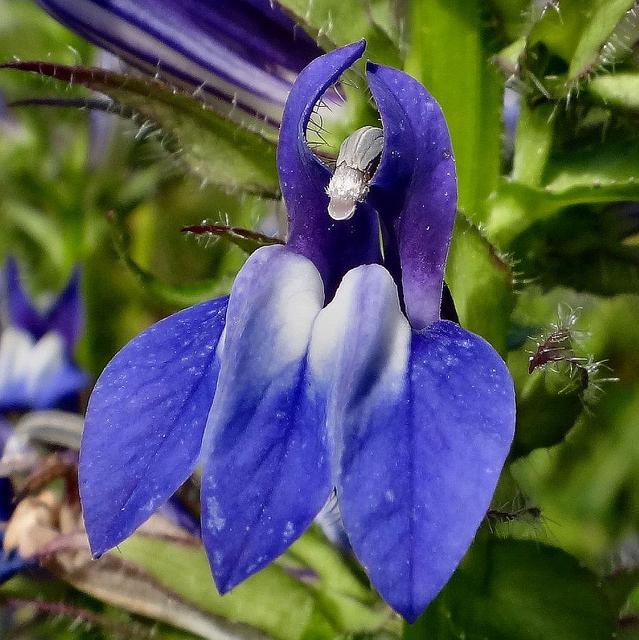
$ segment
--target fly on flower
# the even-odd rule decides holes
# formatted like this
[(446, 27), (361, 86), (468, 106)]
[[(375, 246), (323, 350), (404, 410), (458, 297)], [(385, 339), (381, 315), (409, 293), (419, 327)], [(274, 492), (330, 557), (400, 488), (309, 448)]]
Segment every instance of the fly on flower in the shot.
[(314, 106), (326, 89), (364, 53), (363, 41), (321, 56), (304, 69), (293, 86), (284, 111), (278, 146), (278, 169), (289, 218), (287, 244), (262, 248), (253, 253), (238, 275), (229, 296), (191, 307), (152, 326), (118, 353), (99, 379), (90, 401), (80, 458), (80, 490), (92, 552), (97, 556), (124, 540), (180, 486), (200, 462), (203, 540), (218, 589), (224, 593), (275, 559), (309, 526), (335, 488), (344, 526), (354, 551), (383, 598), (409, 621), (414, 621), (447, 582), (469, 546), (488, 506), (514, 434), (514, 395), (511, 377), (501, 358), (483, 339), (440, 317), (443, 275), (456, 209), (456, 177), (448, 130), (439, 106), (422, 85), (402, 71), (369, 63), (366, 75), (384, 127), (378, 167), (351, 196), (356, 209), (338, 221), (328, 214), (330, 170), (311, 153), (304, 136)]
[(17, 263), (9, 258), (4, 271), (4, 324), (0, 338), (0, 413), (16, 410), (54, 408), (64, 408), (74, 403), (78, 393), (88, 384), (87, 376), (74, 365), (72, 353), (80, 333), (83, 320), (83, 311), (79, 288), (79, 271), (74, 272), (65, 288), (56, 299), (41, 310), (32, 303), (21, 284)]

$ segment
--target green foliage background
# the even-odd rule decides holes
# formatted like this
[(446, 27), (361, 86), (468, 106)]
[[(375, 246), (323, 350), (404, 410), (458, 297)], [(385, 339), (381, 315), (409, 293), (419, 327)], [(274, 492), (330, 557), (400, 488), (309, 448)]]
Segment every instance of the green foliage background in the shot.
[[(80, 628), (70, 626), (69, 616), (38, 616), (25, 633), (6, 630), (17, 638), (122, 637), (121, 623), (136, 637), (215, 637), (220, 628), (231, 637), (322, 638), (336, 637), (521, 640), (639, 639), (639, 139), (639, 20), (633, 0), (564, 0), (530, 4), (521, 0), (428, 0), (364, 2), (285, 0), (281, 2), (326, 49), (367, 36), (372, 60), (401, 67), (422, 81), (441, 103), (451, 129), (460, 178), (460, 210), (446, 276), (463, 325), (489, 339), (506, 358), (516, 381), (518, 400), (517, 438), (488, 518), (457, 574), (415, 626), (403, 626), (375, 595), (351, 559), (342, 557), (316, 530), (308, 533), (278, 562), (223, 599), (215, 594), (201, 550), (135, 537), (121, 547), (121, 559), (141, 569), (186, 604), (169, 619), (99, 595), (69, 579), (15, 578), (0, 589), (0, 597), (70, 603), (97, 616)], [(220, 239), (205, 246), (180, 233), (180, 227), (207, 219), (253, 229), (279, 209), (272, 140), (234, 129), (214, 114), (201, 118), (188, 96), (170, 96), (161, 87), (74, 78), (73, 84), (7, 69), (0, 71), (0, 87), (6, 101), (44, 96), (83, 97), (90, 88), (109, 94), (137, 115), (133, 122), (118, 118), (108, 146), (92, 159), (88, 110), (16, 106), (0, 124), (0, 256), (18, 255), (34, 293), (60, 288), (75, 263), (82, 263), (88, 325), (77, 356), (95, 376), (119, 347), (152, 322), (185, 305), (227, 292), (248, 248)], [(95, 63), (97, 53), (26, 0), (0, 0), (0, 59), (42, 60), (71, 65)], [(529, 352), (559, 328), (570, 329), (570, 345), (577, 362), (594, 364), (587, 381), (565, 361), (528, 373)], [(330, 141), (338, 144), (341, 133), (377, 121), (362, 89), (349, 88), (349, 113)], [(503, 96), (505, 82), (521, 95), (521, 112), (514, 140), (505, 142)], [(311, 570), (317, 578), (308, 585), (292, 569)], [(201, 614), (199, 632), (187, 621)], [(184, 152), (177, 154), (171, 142), (177, 138)]]

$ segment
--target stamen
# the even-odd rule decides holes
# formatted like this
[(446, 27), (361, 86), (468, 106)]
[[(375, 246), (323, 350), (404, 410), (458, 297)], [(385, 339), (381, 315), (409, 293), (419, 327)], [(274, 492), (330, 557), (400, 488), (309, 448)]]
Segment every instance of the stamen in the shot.
[(348, 220), (354, 215), (357, 202), (363, 202), (369, 190), (369, 184), (373, 173), (383, 149), (383, 129), (367, 126), (357, 130), (344, 140), (340, 148), (335, 171), (326, 190), (330, 199), (328, 209), (329, 215), (336, 220)]

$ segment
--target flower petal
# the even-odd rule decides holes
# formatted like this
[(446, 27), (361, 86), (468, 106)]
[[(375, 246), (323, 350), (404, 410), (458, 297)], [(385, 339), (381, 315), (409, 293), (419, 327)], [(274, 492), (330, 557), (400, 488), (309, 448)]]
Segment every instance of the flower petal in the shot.
[(69, 360), (65, 343), (57, 332), (49, 332), (37, 342), (29, 355), (28, 367), (25, 378), (25, 387), (27, 403), (25, 407), (36, 409), (57, 408), (78, 410), (77, 394), (89, 384), (88, 376)]
[(63, 291), (59, 295), (51, 308), (46, 315), (47, 330), (59, 333), (64, 338), (68, 351), (72, 350), (81, 334), (84, 320), (84, 309), (80, 289), (80, 270), (77, 266), (73, 271), (69, 280)]
[(39, 4), (58, 20), (92, 42), (114, 53), (135, 66), (151, 72), (166, 75), (173, 81), (194, 89), (205, 98), (215, 100), (220, 97), (227, 101), (278, 120), (291, 83), (290, 78), (322, 51), (278, 6), (268, 0), (183, 0), (179, 3), (160, 0), (39, 0)]
[(310, 354), (311, 379), (322, 389), (328, 408), (327, 416), (341, 515), (353, 549), (384, 599), (408, 620), (413, 622), (449, 579), (470, 544), (487, 509), (512, 440), (514, 429), (514, 396), (512, 380), (504, 363), (486, 341), (447, 321), (438, 321), (421, 332), (411, 332), (399, 308), (396, 288), (389, 273), (375, 265), (357, 268), (346, 276), (333, 301), (321, 312), (314, 329)]
[(311, 62), (298, 76), (287, 101), (281, 125), (278, 149), (278, 167), (282, 192), (287, 206), (289, 221), (289, 247), (312, 261), (322, 276), (327, 299), (331, 298), (344, 273), (358, 264), (380, 262), (380, 255), (377, 217), (366, 204), (360, 204), (354, 217), (347, 221), (335, 221), (328, 214), (329, 199), (326, 191), (331, 175), (330, 171), (311, 151), (306, 143), (305, 132), (315, 105), (328, 87), (363, 54), (365, 42), (361, 41), (335, 50)]
[(0, 413), (14, 410), (60, 408), (70, 408), (74, 406), (74, 398), (88, 383), (87, 376), (70, 361), (62, 338), (57, 332), (49, 332), (37, 341), (30, 333), (10, 325), (2, 333), (0, 340)]
[(4, 272), (6, 307), (9, 324), (26, 331), (37, 339), (46, 333), (47, 329), (44, 319), (32, 302), (22, 285), (18, 264), (14, 257), (9, 257), (6, 261)]
[(203, 539), (219, 591), (224, 593), (277, 557), (308, 527), (327, 499), (331, 489), (327, 446), (322, 421), (309, 390), (306, 374), (306, 353), (313, 323), (323, 304), (323, 288), (321, 278), (311, 262), (281, 246), (260, 248), (252, 254), (238, 276), (230, 296), (218, 384), (203, 445), (204, 470), (202, 480), (202, 521)]
[(37, 341), (47, 333), (52, 331), (56, 332), (64, 338), (67, 350), (71, 351), (75, 344), (81, 331), (84, 318), (84, 313), (80, 291), (80, 272), (78, 268), (74, 269), (67, 284), (46, 313), (41, 313), (35, 306), (21, 284), (19, 270), (16, 260), (11, 257), (7, 259), (5, 270), (5, 279), (7, 308), (9, 324), (26, 331)]
[(407, 74), (395, 69), (368, 63), (369, 85), (381, 116), (384, 133), (384, 151), (371, 185), (369, 200), (381, 215), (385, 237), (386, 264), (401, 289), (408, 318), (415, 329), (420, 329), (439, 318), (444, 270), (456, 212), (457, 200), (456, 172), (449, 133), (441, 108), (421, 84)]
[(191, 307), (157, 323), (126, 345), (113, 359), (98, 380), (89, 403), (80, 453), (80, 491), (85, 523), (93, 554), (98, 556), (126, 538), (172, 495), (194, 470), (200, 451), (203, 431), (214, 394), (219, 368), (216, 355), (217, 344), (223, 329), (228, 298), (224, 297)]

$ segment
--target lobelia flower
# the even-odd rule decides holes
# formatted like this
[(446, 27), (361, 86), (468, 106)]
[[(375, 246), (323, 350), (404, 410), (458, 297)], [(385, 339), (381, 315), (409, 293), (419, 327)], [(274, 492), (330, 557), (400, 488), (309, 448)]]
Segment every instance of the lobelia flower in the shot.
[(283, 106), (295, 76), (313, 59), (322, 53), (317, 44), (272, 0), (184, 0), (177, 2), (161, 0), (38, 0), (39, 4), (56, 19), (93, 43), (110, 51), (132, 65), (197, 93), (203, 100), (218, 105), (234, 105), (243, 113), (261, 117), (276, 124), (280, 120)]
[[(297, 78), (285, 107), (279, 140), (278, 169), (289, 218), (288, 244), (262, 248), (253, 253), (238, 275), (229, 296), (191, 307), (152, 326), (117, 353), (100, 378), (90, 400), (80, 458), (80, 491), (91, 548), (96, 557), (125, 539), (179, 487), (201, 461), (202, 536), (217, 587), (223, 594), (277, 557), (308, 527), (335, 487), (341, 515), (352, 547), (381, 596), (410, 622), (414, 620), (446, 583), (469, 546), (486, 511), (512, 440), (514, 428), (514, 386), (505, 364), (488, 343), (454, 323), (440, 319), (443, 272), (456, 210), (456, 178), (448, 131), (439, 106), (417, 81), (399, 70), (368, 63), (367, 78), (383, 123), (383, 151), (369, 191), (350, 218), (336, 221), (329, 216), (327, 189), (332, 172), (309, 151), (304, 132), (316, 101), (362, 53), (366, 44), (360, 41), (314, 60)], [(385, 252), (380, 252), (380, 224)]]
[(72, 353), (82, 328), (83, 311), (79, 288), (79, 270), (75, 270), (65, 288), (55, 300), (43, 312), (36, 308), (21, 285), (17, 263), (11, 257), (6, 263), (4, 273), (5, 281), (4, 302), (6, 323), (0, 336), (0, 414), (15, 410), (57, 408), (66, 408), (73, 404), (79, 391), (88, 384), (87, 376), (73, 363)]

